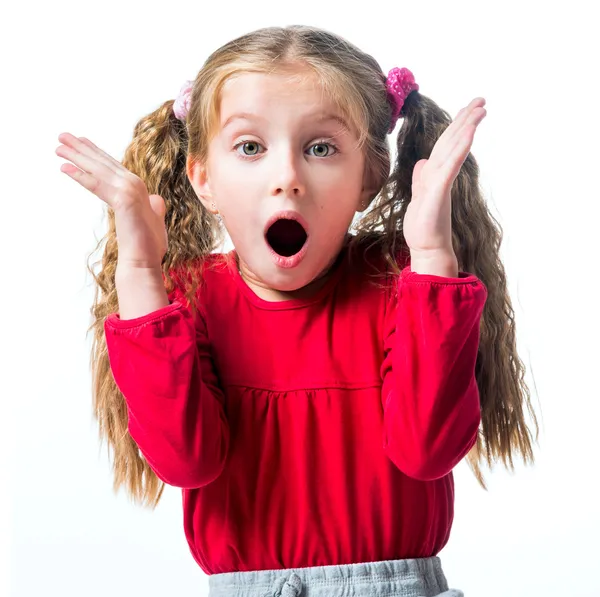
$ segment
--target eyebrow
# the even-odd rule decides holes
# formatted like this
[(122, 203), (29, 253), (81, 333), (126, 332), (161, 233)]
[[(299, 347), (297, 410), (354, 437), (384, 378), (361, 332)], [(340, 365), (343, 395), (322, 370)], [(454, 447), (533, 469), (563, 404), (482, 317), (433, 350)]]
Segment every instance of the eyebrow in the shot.
[[(332, 121), (336, 122), (341, 125), (343, 129), (349, 131), (350, 129), (345, 119), (335, 114), (326, 113), (322, 114), (310, 115), (306, 118), (311, 118), (317, 115), (316, 122), (321, 123)], [(266, 122), (268, 119), (258, 115), (247, 112), (240, 112), (232, 115), (224, 122), (222, 129), (224, 129), (230, 124), (237, 119), (252, 120)]]

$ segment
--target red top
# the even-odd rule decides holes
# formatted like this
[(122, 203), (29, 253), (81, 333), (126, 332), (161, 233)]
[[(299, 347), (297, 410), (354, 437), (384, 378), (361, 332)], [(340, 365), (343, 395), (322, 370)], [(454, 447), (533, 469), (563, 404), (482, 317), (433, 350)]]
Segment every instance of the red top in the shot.
[(460, 271), (458, 279), (414, 273), (405, 262), (400, 276), (375, 279), (363, 259), (349, 262), (345, 249), (330, 279), (312, 298), (270, 303), (256, 296), (235, 270), (210, 255), (199, 294), (199, 310), (195, 321), (176, 290), (170, 297), (171, 304), (139, 318), (121, 321), (117, 313), (109, 315), (104, 326), (114, 380), (126, 398), (130, 433), (151, 467), (165, 483), (183, 488), (184, 529), (192, 554), (206, 574), (341, 564), (434, 556), (446, 545), (453, 520), (454, 484), (451, 471), (475, 443), (481, 416), (475, 374), (480, 321), (488, 290), (475, 276)]

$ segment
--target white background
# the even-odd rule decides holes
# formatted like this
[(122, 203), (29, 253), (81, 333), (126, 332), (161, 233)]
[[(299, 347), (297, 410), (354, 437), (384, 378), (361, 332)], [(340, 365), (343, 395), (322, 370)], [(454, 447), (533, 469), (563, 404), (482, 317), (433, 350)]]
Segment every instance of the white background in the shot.
[(220, 2), (74, 2), (14, 3), (2, 16), (2, 185), (0, 218), (2, 251), (1, 302), (1, 470), (0, 595), (11, 597), (58, 595), (65, 597), (206, 595), (207, 578), (191, 557), (184, 537), (179, 490), (169, 487), (155, 512), (132, 505), (123, 493), (113, 495), (107, 450), (100, 448), (92, 416), (88, 326), (94, 289), (85, 268), (86, 258), (105, 231), (104, 204), (58, 170), (63, 160), (54, 154), (61, 131), (87, 137), (120, 160), (137, 120), (177, 93), (183, 81), (194, 77), (210, 52), (239, 34), (267, 25), (312, 24), (335, 31), (375, 56), (386, 73), (395, 66), (411, 68), (422, 91), (454, 115), (476, 96), (486, 97), (488, 115), (478, 129), (473, 147), (486, 196), (505, 231), (502, 252), (516, 314), (519, 347), (542, 427), (536, 465), (529, 469), (518, 463), (515, 476), (499, 468), (488, 474), (489, 492), (482, 491), (464, 462), (456, 468), (456, 515), (450, 542), (440, 555), (451, 586), (464, 590), (467, 597), (599, 596), (598, 448), (600, 327), (598, 316), (599, 156), (598, 31), (587, 2), (439, 2), (358, 2), (352, 11), (346, 3)]

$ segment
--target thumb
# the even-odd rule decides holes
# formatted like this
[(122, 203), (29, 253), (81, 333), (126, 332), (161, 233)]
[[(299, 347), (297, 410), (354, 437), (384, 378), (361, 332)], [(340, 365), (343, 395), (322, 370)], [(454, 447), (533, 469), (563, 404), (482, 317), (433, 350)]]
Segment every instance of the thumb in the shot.
[(428, 159), (420, 159), (415, 165), (413, 171), (412, 183), (413, 187), (418, 185), (420, 181), (421, 172), (423, 168), (428, 161)]
[(163, 229), (164, 251), (166, 251), (168, 247), (168, 234), (165, 223), (166, 207), (164, 199), (158, 195), (149, 195), (149, 200), (151, 208), (156, 215), (158, 215), (161, 220), (163, 225)]
[(158, 195), (149, 195), (149, 199), (152, 210), (162, 219), (164, 220), (166, 213), (166, 207), (164, 199)]

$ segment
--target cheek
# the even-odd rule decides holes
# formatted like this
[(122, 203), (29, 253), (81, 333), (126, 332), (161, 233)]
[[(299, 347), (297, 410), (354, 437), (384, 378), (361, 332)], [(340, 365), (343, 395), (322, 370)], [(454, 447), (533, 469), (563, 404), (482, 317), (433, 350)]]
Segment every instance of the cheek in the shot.
[(336, 176), (327, 178), (320, 183), (319, 198), (322, 203), (319, 207), (327, 211), (333, 205), (335, 209), (346, 212), (350, 209), (354, 211), (360, 197), (362, 186), (362, 180), (361, 176), (355, 174), (354, 169), (347, 168), (343, 173), (336, 173)]
[(250, 201), (246, 200), (237, 201), (235, 197), (242, 197), (238, 190), (237, 194), (228, 194), (229, 199), (218, 203), (223, 222), (234, 243), (238, 243), (242, 244), (247, 240), (255, 240), (257, 236), (260, 226), (257, 220), (256, 209), (253, 209)]
[(336, 219), (343, 220), (354, 215), (359, 203), (360, 194), (355, 185), (340, 184), (329, 192), (325, 191), (320, 197), (320, 200), (317, 206), (317, 212), (319, 216), (328, 219)]
[(231, 175), (227, 176), (223, 175), (225, 173), (218, 173), (221, 175), (214, 177), (211, 189), (213, 199), (217, 206), (220, 214), (226, 222), (228, 229), (236, 227), (239, 222), (244, 222), (251, 211), (251, 202), (244, 185), (239, 182), (239, 178)]
[(315, 241), (325, 246), (330, 246), (337, 243), (339, 239), (344, 237), (348, 231), (355, 213), (355, 211), (350, 205), (334, 206), (327, 205), (320, 209), (316, 222), (317, 223), (313, 230)]

